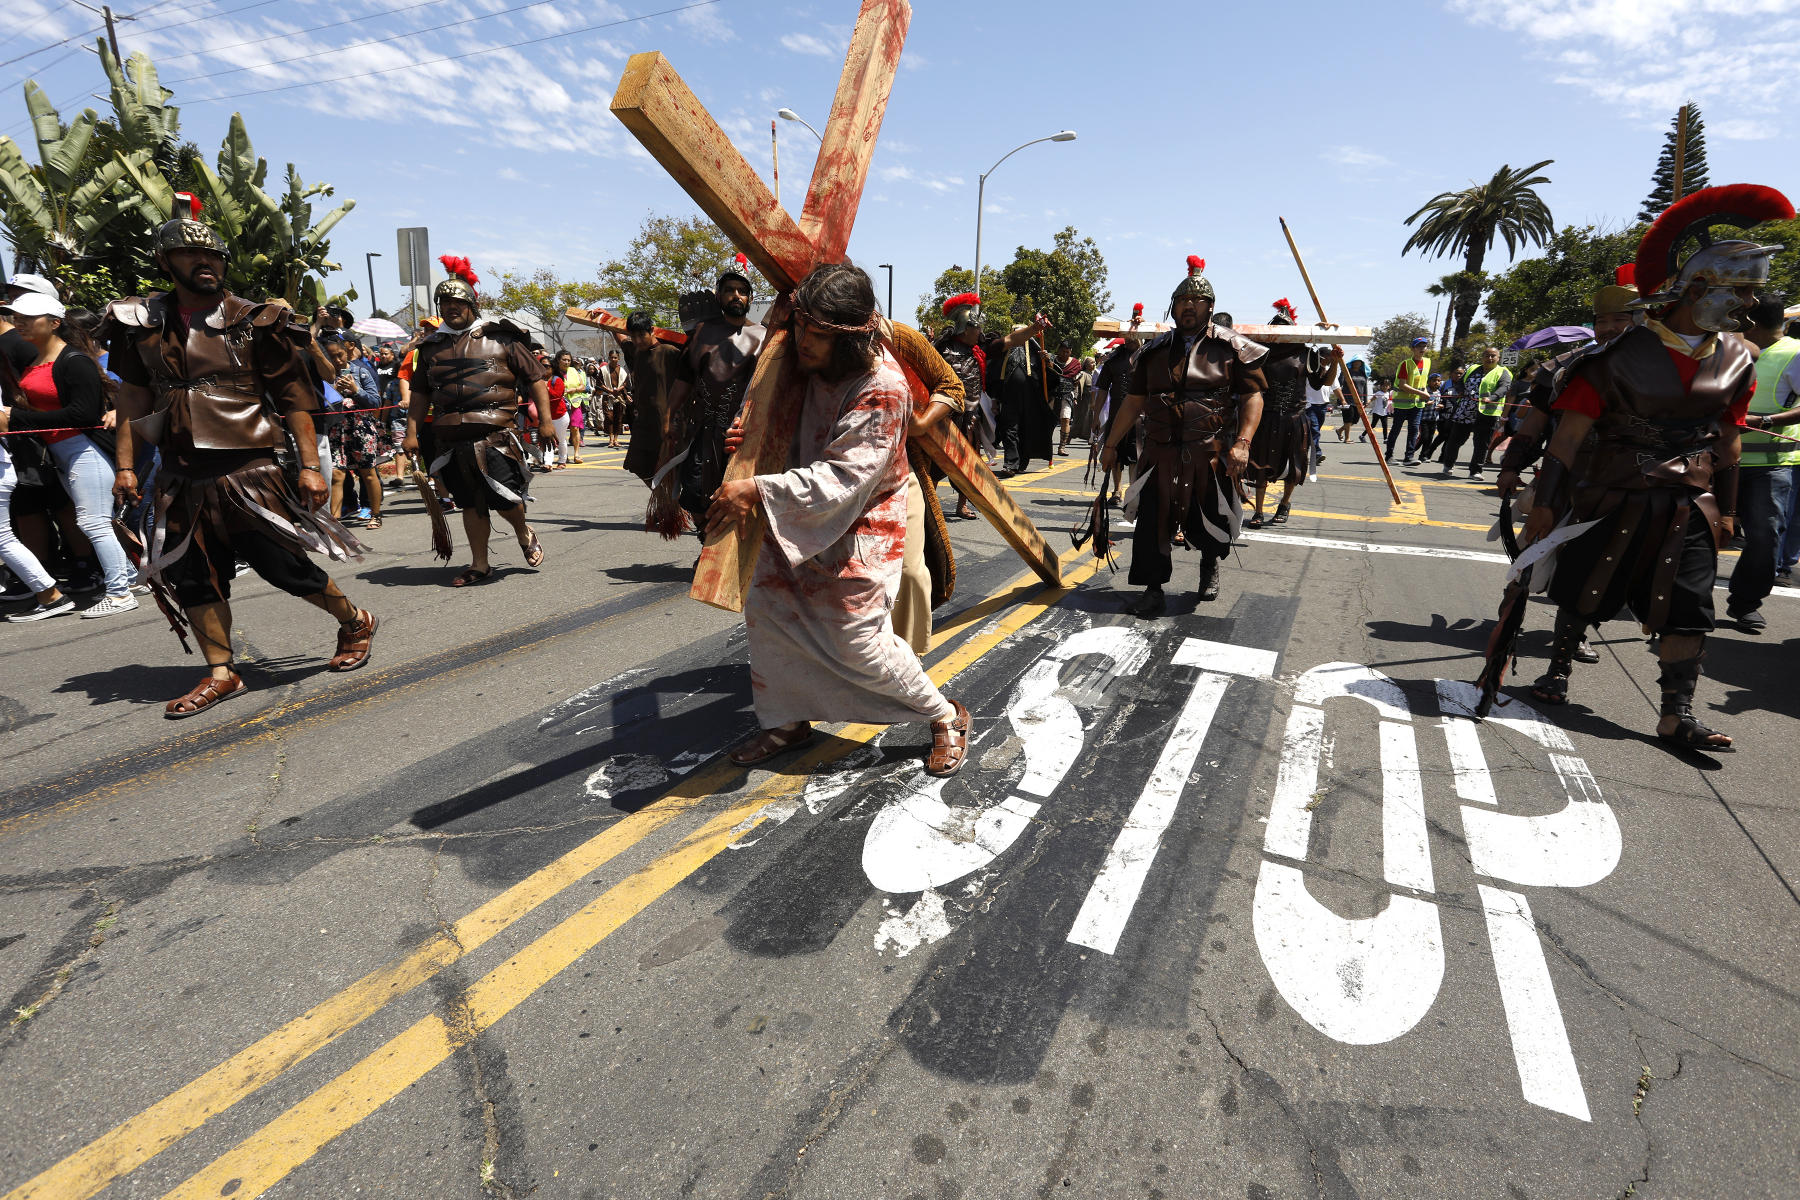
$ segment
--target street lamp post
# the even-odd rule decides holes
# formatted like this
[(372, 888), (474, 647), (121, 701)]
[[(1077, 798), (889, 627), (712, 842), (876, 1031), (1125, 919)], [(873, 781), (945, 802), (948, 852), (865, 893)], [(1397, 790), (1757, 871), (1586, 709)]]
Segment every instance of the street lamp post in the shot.
[(365, 259), (368, 275), (370, 290), (371, 316), (375, 316), (378, 311), (378, 307), (376, 299), (372, 262), (373, 257), (382, 256), (380, 252), (366, 252)]
[(805, 127), (822, 143), (822, 137), (814, 127), (792, 109), (784, 107), (778, 110), (777, 116), (785, 120), (800, 123)]
[(887, 294), (888, 300), (886, 314), (891, 321), (894, 317), (893, 308), (893, 264), (878, 264), (878, 269), (886, 270), (888, 274), (888, 283)]
[(988, 171), (981, 174), (978, 180), (978, 202), (974, 278), (974, 291), (978, 301), (981, 294), (981, 237), (985, 181), (999, 165), (1018, 151), (1041, 142), (1049, 141), (1064, 142), (1076, 140), (1077, 134), (1069, 129), (1056, 134), (1028, 141), (1005, 154)]

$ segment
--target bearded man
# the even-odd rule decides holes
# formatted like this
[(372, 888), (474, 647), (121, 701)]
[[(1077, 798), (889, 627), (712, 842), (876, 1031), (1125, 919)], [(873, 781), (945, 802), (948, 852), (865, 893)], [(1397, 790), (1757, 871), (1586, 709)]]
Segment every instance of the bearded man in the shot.
[(762, 730), (730, 755), (737, 765), (752, 766), (809, 740), (813, 721), (881, 723), (930, 722), (932, 741), (925, 769), (940, 778), (954, 774), (966, 759), (970, 718), (964, 705), (944, 698), (909, 645), (891, 626), (891, 608), (900, 583), (907, 519), (907, 432), (912, 410), (911, 391), (896, 361), (880, 347), (881, 323), (870, 278), (854, 265), (819, 266), (795, 289), (792, 320), (792, 384), (805, 391), (788, 471), (724, 483), (706, 514), (708, 538), (760, 510), (768, 523), (744, 607), (755, 709)]
[[(1592, 623), (1610, 618), (1627, 605), (1659, 642), (1661, 705), (1657, 737), (1682, 750), (1726, 750), (1733, 739), (1701, 723), (1691, 712), (1707, 636), (1714, 628), (1713, 590), (1719, 549), (1731, 540), (1735, 526), (1740, 435), (1754, 387), (1754, 360), (1748, 343), (1734, 334), (1768, 278), (1771, 256), (1780, 248), (1743, 240), (1711, 241), (1711, 227), (1793, 219), (1794, 208), (1779, 192), (1748, 184), (1697, 191), (1665, 210), (1640, 241), (1634, 272), (1649, 319), (1569, 364), (1554, 405), (1559, 421), (1538, 476), (1535, 503), (1521, 540), (1531, 544), (1565, 521), (1550, 546), (1557, 559), (1548, 592), (1557, 605)], [(1681, 262), (1683, 243), (1697, 237), (1701, 247)]]
[[(118, 377), (117, 462), (135, 464), (139, 438), (161, 447), (162, 460), (155, 484), (144, 576), (160, 596), (168, 590), (200, 643), (210, 674), (187, 693), (164, 706), (166, 718), (187, 718), (247, 690), (232, 664), (230, 585), (240, 559), (272, 585), (326, 612), (338, 621), (337, 645), (329, 669), (348, 672), (366, 664), (379, 621), (355, 606), (307, 554), (360, 560), (362, 545), (322, 507), (328, 499), (312, 418), (321, 402), (307, 365), (309, 335), (280, 303), (254, 303), (228, 293), (225, 284), (229, 248), (216, 232), (199, 220), (200, 203), (184, 192), (176, 200), (187, 211), (159, 227), (153, 245), (156, 263), (175, 286), (172, 292), (115, 301), (107, 308), (100, 336), (109, 345), (109, 367)], [(116, 471), (115, 495), (129, 505), (139, 501), (138, 477), (126, 464)], [(291, 480), (277, 456), (290, 457)]]
[[(493, 511), (512, 527), (528, 567), (537, 568), (545, 560), (541, 542), (526, 521), (529, 473), (525, 450), (514, 428), (522, 391), (536, 404), (540, 445), (554, 445), (555, 433), (545, 367), (532, 351), (527, 333), (503, 318), (480, 319), (475, 288), (478, 281), (466, 259), (443, 255), (440, 260), (451, 275), (433, 290), (442, 324), (419, 342), (410, 391), (405, 452), (416, 455), (427, 417), (437, 456), (428, 470), (445, 483), (460, 509), (471, 556), (470, 566), (454, 576), (451, 586), (460, 588), (484, 583), (494, 574), (487, 553)], [(448, 546), (446, 529), (441, 544)]]
[(1262, 414), (1266, 349), (1225, 327), (1212, 323), (1215, 291), (1203, 274), (1204, 259), (1189, 255), (1188, 273), (1171, 295), (1171, 313), (1177, 327), (1146, 345), (1136, 362), (1126, 400), (1113, 423), (1100, 462), (1109, 472), (1118, 461), (1118, 442), (1134, 429), (1139, 413), (1145, 416), (1145, 440), (1137, 472), (1147, 490), (1137, 510), (1129, 582), (1147, 589), (1130, 611), (1149, 620), (1162, 615), (1166, 606), (1163, 587), (1172, 576), (1172, 550), (1177, 534), (1202, 553), (1198, 598), (1207, 602), (1219, 597), (1218, 567), (1239, 532), (1241, 478), (1249, 462), (1249, 448)]
[(725, 438), (739, 412), (768, 331), (747, 318), (754, 293), (746, 256), (739, 252), (718, 277), (714, 293), (721, 315), (701, 320), (688, 335), (667, 400), (660, 452), (647, 514), (647, 527), (672, 538), (680, 534), (684, 523), (679, 513), (687, 512), (697, 532), (728, 465)]
[[(1263, 412), (1250, 447), (1247, 479), (1255, 484), (1255, 512), (1247, 523), (1250, 529), (1262, 528), (1266, 493), (1270, 484), (1278, 481), (1283, 485), (1281, 500), (1269, 523), (1278, 525), (1288, 521), (1293, 491), (1305, 482), (1314, 456), (1316, 432), (1308, 416), (1308, 389), (1322, 390), (1335, 372), (1342, 350), (1334, 347), (1335, 354), (1324, 354), (1301, 343), (1282, 343), (1270, 347), (1262, 368), (1266, 383)], [(1298, 313), (1285, 297), (1275, 302), (1271, 325), (1294, 325)]]

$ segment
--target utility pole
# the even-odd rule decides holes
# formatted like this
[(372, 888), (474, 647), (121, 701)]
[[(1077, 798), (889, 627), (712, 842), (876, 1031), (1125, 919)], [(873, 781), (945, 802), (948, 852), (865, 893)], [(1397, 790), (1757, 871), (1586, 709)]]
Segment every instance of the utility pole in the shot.
[(378, 314), (378, 307), (376, 299), (372, 262), (373, 257), (382, 256), (380, 252), (366, 252), (365, 261), (368, 273), (370, 292), (371, 316)]
[(115, 61), (123, 62), (116, 34), (114, 15), (109, 5), (102, 5), (102, 11), (108, 39)]

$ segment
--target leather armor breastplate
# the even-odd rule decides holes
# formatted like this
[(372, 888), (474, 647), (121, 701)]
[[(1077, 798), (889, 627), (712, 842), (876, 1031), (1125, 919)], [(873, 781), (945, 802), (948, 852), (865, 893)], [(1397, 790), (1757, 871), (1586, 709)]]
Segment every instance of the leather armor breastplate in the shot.
[(461, 423), (462, 418), (492, 414), (493, 419), (482, 423), (505, 424), (511, 421), (518, 405), (517, 380), (508, 362), (508, 342), (487, 333), (487, 324), (482, 323), (430, 347), (425, 373), (432, 400), (435, 423), (447, 417), (458, 418), (448, 423)]
[(1738, 338), (1720, 337), (1715, 351), (1702, 360), (1690, 385), (1684, 387), (1668, 350), (1653, 331), (1640, 328), (1627, 331), (1604, 353), (1597, 355), (1583, 373), (1604, 398), (1605, 410), (1595, 425), (1593, 450), (1584, 487), (1639, 488), (1678, 485), (1706, 488), (1713, 478), (1713, 451), (1730, 416), (1731, 402), (1742, 389), (1754, 363)]
[(252, 344), (256, 332), (250, 318), (255, 305), (228, 295), (216, 311), (187, 325), (185, 340), (181, 340), (181, 320), (171, 304), (164, 303), (160, 334), (139, 337), (134, 344), (149, 373), (155, 395), (154, 413), (166, 414), (165, 438), (172, 447), (190, 444), (197, 450), (271, 450), (281, 442), (281, 429), (263, 395), (263, 387), (253, 361)]

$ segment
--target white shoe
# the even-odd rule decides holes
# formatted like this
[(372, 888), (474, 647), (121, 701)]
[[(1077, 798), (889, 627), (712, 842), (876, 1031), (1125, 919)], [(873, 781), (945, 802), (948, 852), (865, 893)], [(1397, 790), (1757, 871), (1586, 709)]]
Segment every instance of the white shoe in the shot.
[(67, 614), (75, 610), (74, 602), (66, 596), (47, 606), (40, 603), (30, 611), (8, 615), (6, 619), (10, 622), (18, 623), (33, 622)]
[(81, 613), (82, 619), (100, 618), (136, 610), (139, 606), (137, 598), (128, 592), (122, 595), (107, 595)]

